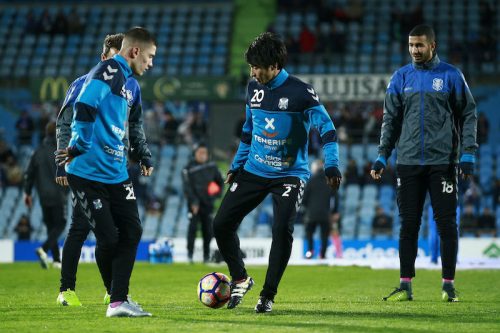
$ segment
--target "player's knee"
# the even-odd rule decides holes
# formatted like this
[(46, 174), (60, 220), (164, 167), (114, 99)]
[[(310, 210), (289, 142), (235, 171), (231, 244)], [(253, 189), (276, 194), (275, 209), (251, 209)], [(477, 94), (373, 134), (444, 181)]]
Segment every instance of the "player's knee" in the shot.
[(457, 225), (455, 221), (449, 220), (447, 221), (442, 221), (441, 223), (437, 221), (437, 225), (439, 234), (441, 238), (449, 239), (453, 239), (458, 237)]
[(400, 233), (400, 239), (412, 239), (419, 236), (418, 235), (420, 226), (418, 223), (403, 223), (401, 224)]
[(111, 251), (111, 252), (115, 250), (118, 244), (118, 236), (116, 235), (109, 235), (106, 237), (101, 237), (98, 241), (98, 246), (101, 251), (107, 251), (107, 252)]
[(285, 239), (289, 240), (293, 238), (293, 230), (294, 230), (293, 226), (285, 225), (281, 225), (281, 226), (276, 223), (275, 224), (272, 229), (272, 232), (273, 238), (278, 238)]

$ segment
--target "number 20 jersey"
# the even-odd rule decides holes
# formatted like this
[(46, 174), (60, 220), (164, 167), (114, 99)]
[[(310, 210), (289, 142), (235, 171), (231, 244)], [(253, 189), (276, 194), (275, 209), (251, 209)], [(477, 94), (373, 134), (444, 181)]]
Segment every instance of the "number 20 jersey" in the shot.
[(309, 179), (308, 154), (308, 139), (311, 126), (315, 127), (319, 132), (321, 137), (325, 159), (325, 169), (332, 167), (338, 167), (338, 148), (336, 131), (333, 123), (313, 88), (295, 77), (288, 74), (284, 68), (275, 78), (265, 85), (259, 84), (256, 80), (252, 80), (248, 85), (246, 105), (246, 120), (243, 126), (239, 147), (231, 166), (231, 171), (243, 168), (247, 171), (265, 178), (276, 178), (294, 176), (304, 180)]

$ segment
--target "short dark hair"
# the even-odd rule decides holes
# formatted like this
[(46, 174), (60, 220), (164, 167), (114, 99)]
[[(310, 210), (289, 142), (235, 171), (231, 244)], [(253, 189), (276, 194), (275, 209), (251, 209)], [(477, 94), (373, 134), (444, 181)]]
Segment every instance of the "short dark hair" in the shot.
[(124, 35), (123, 33), (117, 33), (119, 34), (107, 35), (105, 38), (103, 44), (103, 53), (106, 57), (112, 47), (120, 51)]
[(146, 29), (142, 27), (133, 27), (125, 33), (124, 39), (132, 43), (137, 42), (148, 44), (152, 44), (156, 46), (157, 45), (155, 36), (150, 32)]
[(409, 36), (426, 36), (428, 41), (430, 42), (434, 42), (435, 40), (435, 33), (433, 28), (429, 25), (425, 24), (421, 24), (416, 26), (410, 31)]
[(245, 52), (245, 59), (248, 64), (264, 68), (268, 68), (270, 66), (277, 65), (278, 70), (279, 69), (283, 68), (287, 59), (287, 51), (284, 41), (277, 35), (270, 32), (265, 32), (258, 35)]

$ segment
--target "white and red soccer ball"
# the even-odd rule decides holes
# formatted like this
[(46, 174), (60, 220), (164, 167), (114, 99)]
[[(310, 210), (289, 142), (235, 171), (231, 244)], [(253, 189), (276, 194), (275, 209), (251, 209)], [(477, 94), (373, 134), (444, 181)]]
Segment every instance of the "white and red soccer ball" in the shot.
[(212, 308), (219, 308), (225, 305), (229, 301), (230, 297), (230, 281), (228, 277), (222, 273), (217, 272), (213, 272), (208, 274), (201, 278), (198, 284), (197, 291), (198, 298), (202, 304)]

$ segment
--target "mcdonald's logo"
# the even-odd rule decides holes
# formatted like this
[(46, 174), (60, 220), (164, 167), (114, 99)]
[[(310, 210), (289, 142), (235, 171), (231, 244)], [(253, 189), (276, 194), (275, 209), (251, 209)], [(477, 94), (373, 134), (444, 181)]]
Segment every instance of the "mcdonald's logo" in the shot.
[(45, 77), (41, 83), (39, 93), (40, 101), (61, 100), (63, 99), (67, 90), (69, 86), (67, 79), (64, 77), (55, 77), (57, 78), (49, 77)]

